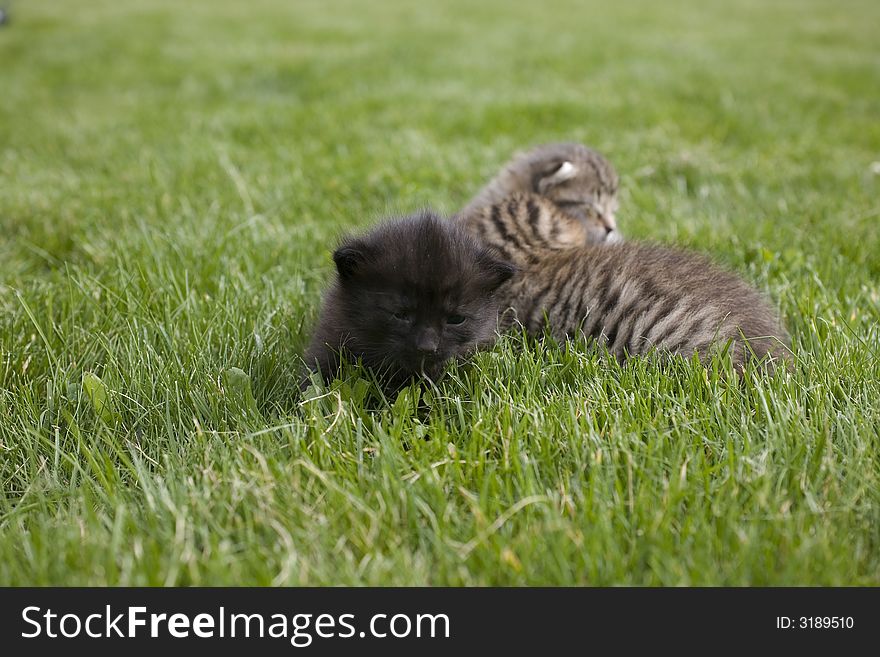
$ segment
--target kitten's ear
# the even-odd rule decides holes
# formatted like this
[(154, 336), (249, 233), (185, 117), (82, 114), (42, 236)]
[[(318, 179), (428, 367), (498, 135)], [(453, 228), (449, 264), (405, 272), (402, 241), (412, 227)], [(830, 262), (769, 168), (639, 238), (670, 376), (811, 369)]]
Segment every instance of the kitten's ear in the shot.
[(511, 263), (497, 258), (494, 255), (486, 254), (481, 260), (480, 264), (485, 274), (486, 287), (492, 292), (502, 284), (511, 278), (517, 271), (517, 267)]
[(562, 183), (571, 179), (577, 175), (578, 171), (577, 167), (571, 162), (566, 160), (551, 170), (540, 175), (535, 182), (535, 190), (542, 195), (552, 188)]
[(342, 279), (347, 280), (356, 276), (368, 257), (368, 248), (362, 243), (356, 241), (342, 245), (334, 252), (333, 257), (335, 263), (339, 274)]

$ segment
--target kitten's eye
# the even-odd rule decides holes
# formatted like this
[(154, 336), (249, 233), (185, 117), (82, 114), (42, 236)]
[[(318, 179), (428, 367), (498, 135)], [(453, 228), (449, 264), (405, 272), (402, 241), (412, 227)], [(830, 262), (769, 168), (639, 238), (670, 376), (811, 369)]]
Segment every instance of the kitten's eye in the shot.
[(446, 322), (450, 325), (460, 325), (466, 321), (466, 316), (453, 314), (448, 316)]
[(409, 313), (405, 311), (397, 311), (392, 313), (392, 315), (396, 320), (404, 322), (409, 321), (410, 317)]

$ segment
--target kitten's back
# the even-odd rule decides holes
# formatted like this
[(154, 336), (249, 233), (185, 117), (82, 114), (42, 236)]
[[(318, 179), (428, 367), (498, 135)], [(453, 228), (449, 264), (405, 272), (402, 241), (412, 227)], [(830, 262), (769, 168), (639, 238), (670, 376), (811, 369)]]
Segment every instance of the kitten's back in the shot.
[(616, 357), (644, 354), (655, 348), (689, 356), (696, 352), (706, 358), (711, 350), (729, 342), (734, 361), (740, 365), (753, 355), (763, 357), (769, 353), (785, 358), (788, 336), (771, 305), (760, 293), (736, 275), (719, 268), (703, 257), (686, 251), (637, 243), (601, 245), (585, 244), (578, 233), (579, 225), (558, 211), (554, 204), (538, 195), (520, 194), (461, 219), (466, 229), (520, 268), (514, 278), (500, 290), (504, 305), (512, 310), (503, 316), (508, 325), (514, 316), (531, 334), (542, 334), (546, 326), (559, 340), (583, 333), (606, 345)]
[(561, 212), (556, 206), (539, 196), (527, 193), (516, 193), (494, 204), (460, 215), (457, 220), (472, 236), (499, 252), (506, 259), (519, 265), (535, 265), (548, 253), (583, 245), (589, 242), (586, 225), (573, 216)]
[(689, 357), (696, 352), (704, 361), (715, 349), (727, 347), (737, 369), (752, 357), (787, 359), (789, 338), (776, 313), (764, 296), (737, 276), (718, 267), (699, 255), (671, 248), (634, 243), (623, 243), (609, 246), (589, 246), (541, 255), (540, 262), (527, 267), (507, 285), (505, 300), (516, 318), (530, 333), (541, 334), (546, 326), (554, 337), (562, 339), (581, 333), (603, 344), (618, 358), (645, 354), (655, 349)]

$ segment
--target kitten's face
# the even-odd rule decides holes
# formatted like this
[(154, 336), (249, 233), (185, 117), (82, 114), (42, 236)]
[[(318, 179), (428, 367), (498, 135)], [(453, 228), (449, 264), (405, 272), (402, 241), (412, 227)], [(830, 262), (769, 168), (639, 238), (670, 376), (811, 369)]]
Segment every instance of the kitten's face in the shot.
[(392, 285), (385, 288), (368, 287), (359, 291), (357, 299), (352, 299), (352, 307), (364, 320), (364, 325), (357, 337), (365, 358), (375, 364), (386, 365), (390, 372), (404, 377), (420, 373), (433, 379), (437, 379), (447, 361), (465, 356), (491, 337), (496, 327), (497, 305), (492, 303), (478, 290), (469, 291), (462, 286), (432, 294), (424, 286), (421, 290), (409, 285)]
[(622, 241), (621, 234), (617, 228), (616, 215), (618, 208), (617, 196), (600, 193), (593, 195), (585, 195), (581, 197), (572, 194), (552, 195), (548, 197), (567, 214), (578, 220), (582, 225), (586, 235), (586, 241), (591, 244), (612, 243)]
[(617, 176), (607, 161), (590, 151), (590, 157), (575, 157), (559, 161), (553, 158), (544, 163), (545, 167), (533, 178), (535, 191), (553, 202), (564, 212), (580, 221), (584, 227), (588, 243), (608, 243), (622, 241), (617, 227), (616, 214), (618, 207), (617, 193), (618, 181)]
[(513, 274), (512, 266), (499, 261), (454, 224), (426, 213), (387, 225), (364, 238), (344, 244), (334, 255), (339, 273), (340, 295), (349, 324), (349, 338), (345, 348), (391, 381), (400, 382), (416, 374), (423, 374), (436, 380), (449, 360), (465, 356), (493, 338), (497, 325), (498, 301), (494, 296), (495, 290)]

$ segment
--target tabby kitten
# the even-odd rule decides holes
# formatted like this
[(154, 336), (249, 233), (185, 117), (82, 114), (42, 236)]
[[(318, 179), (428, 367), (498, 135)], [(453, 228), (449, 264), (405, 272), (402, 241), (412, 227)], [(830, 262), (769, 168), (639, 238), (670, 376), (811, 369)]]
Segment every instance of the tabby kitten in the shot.
[(466, 356), (481, 345), (492, 342), (496, 331), (500, 300), (494, 293), (513, 275), (514, 266), (502, 261), (459, 226), (428, 211), (423, 212), (383, 223), (362, 236), (345, 240), (333, 254), (337, 270), (336, 279), (326, 294), (315, 333), (305, 355), (305, 362), (328, 382), (338, 373), (341, 355), (358, 360), (374, 371), (388, 390), (399, 387), (419, 373), (436, 380), (448, 361)]
[(502, 168), (501, 172), (480, 191), (458, 216), (461, 221), (468, 222), (477, 214), (509, 197), (520, 194), (535, 194), (551, 201), (570, 222), (563, 233), (563, 241), (559, 245), (568, 245), (569, 240), (585, 243), (609, 243), (621, 240), (614, 215), (618, 208), (617, 194), (619, 183), (618, 176), (610, 162), (598, 153), (578, 143), (558, 143), (541, 145), (529, 151), (518, 154)]
[(761, 294), (738, 277), (719, 268), (702, 257), (685, 251), (636, 243), (547, 247), (548, 231), (561, 222), (558, 207), (536, 195), (518, 195), (494, 206), (467, 225), (474, 235), (481, 238), (519, 266), (521, 271), (497, 292), (511, 311), (504, 314), (502, 329), (517, 321), (531, 334), (542, 334), (545, 328), (559, 340), (582, 333), (605, 345), (617, 358), (644, 354), (655, 348), (689, 357), (696, 352), (704, 362), (713, 349), (727, 347), (738, 370), (751, 356), (786, 358), (789, 338), (777, 315)]

